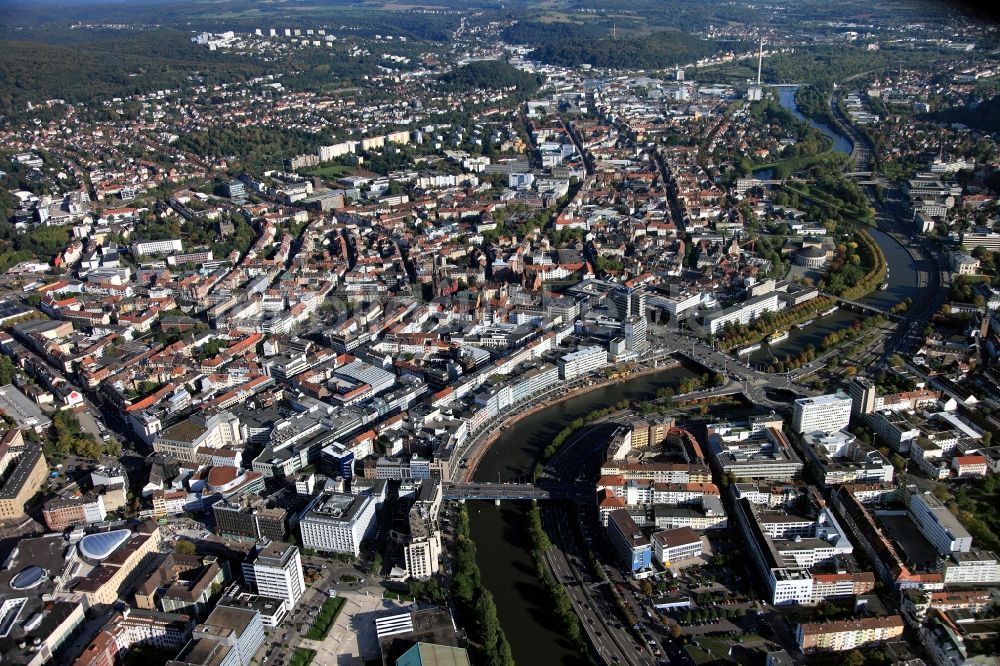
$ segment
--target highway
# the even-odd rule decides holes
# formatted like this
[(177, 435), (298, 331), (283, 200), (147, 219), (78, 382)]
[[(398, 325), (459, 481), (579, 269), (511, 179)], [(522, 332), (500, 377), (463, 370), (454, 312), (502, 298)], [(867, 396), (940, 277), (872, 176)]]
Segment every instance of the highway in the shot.
[[(740, 391), (754, 404), (777, 410), (785, 411), (789, 410), (788, 402), (770, 399), (766, 394), (766, 388), (778, 388), (785, 389), (804, 396), (817, 394), (814, 390), (795, 384), (797, 380), (823, 366), (823, 356), (800, 368), (782, 374), (762, 372), (743, 364), (729, 356), (710, 347), (700, 338), (694, 334), (675, 331), (669, 328), (650, 324), (649, 329), (652, 336), (682, 355), (738, 384)], [(728, 391), (719, 389), (720, 395)], [(700, 397), (695, 393), (689, 397)], [(710, 390), (705, 395), (712, 395)]]
[[(899, 187), (887, 184), (883, 189), (883, 200), (879, 201), (872, 186), (865, 186), (865, 192), (876, 213), (876, 220), (879, 228), (893, 237), (910, 253), (917, 271), (916, 286), (923, 291), (925, 297), (916, 300), (905, 314), (896, 330), (897, 334), (886, 339), (881, 356), (871, 368), (877, 372), (887, 367), (889, 358), (895, 353), (911, 351), (922, 343), (924, 328), (946, 298), (950, 282), (950, 273), (945, 267), (949, 265), (941, 247), (922, 233), (916, 233), (912, 219), (912, 214), (905, 195)], [(855, 171), (870, 171), (872, 167), (871, 148), (867, 140), (843, 115), (831, 95), (830, 102), (831, 108), (838, 122), (838, 128), (848, 135), (854, 147), (853, 158)]]
[[(653, 658), (648, 647), (637, 642), (631, 631), (619, 616), (614, 595), (608, 584), (598, 579), (591, 570), (586, 554), (592, 552), (595, 541), (592, 532), (585, 537), (582, 530), (590, 530), (598, 526), (591, 481), (578, 483), (576, 511), (572, 511), (568, 503), (550, 502), (540, 505), (543, 524), (553, 546), (546, 554), (546, 559), (557, 580), (563, 584), (592, 644), (604, 663), (649, 664)], [(578, 477), (596, 472), (615, 424), (594, 424), (578, 432), (560, 448), (547, 467), (563, 485), (574, 484)]]

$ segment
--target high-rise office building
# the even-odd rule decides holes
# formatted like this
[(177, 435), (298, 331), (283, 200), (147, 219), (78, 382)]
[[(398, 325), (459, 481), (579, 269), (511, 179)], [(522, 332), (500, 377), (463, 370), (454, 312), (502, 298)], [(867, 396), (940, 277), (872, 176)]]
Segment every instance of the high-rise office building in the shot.
[(851, 418), (852, 402), (851, 398), (842, 393), (838, 393), (806, 398), (802, 398), (795, 400), (793, 408), (793, 427), (796, 433), (815, 432), (813, 431), (833, 432), (847, 427)]
[(645, 313), (646, 295), (644, 291), (622, 286), (612, 289), (609, 293), (612, 302), (617, 310), (616, 317), (623, 321), (633, 316), (645, 317)]
[(852, 412), (857, 415), (863, 415), (870, 414), (875, 411), (876, 407), (877, 390), (873, 382), (869, 379), (865, 377), (854, 377), (847, 389), (852, 400)]
[(298, 547), (279, 541), (271, 541), (264, 544), (259, 544), (252, 549), (242, 564), (244, 580), (261, 595), (285, 600), (289, 612), (297, 604), (305, 589), (300, 553)]
[(316, 497), (303, 513), (299, 521), (303, 546), (327, 552), (338, 552), (349, 553), (355, 556), (359, 554), (361, 541), (371, 532), (375, 525), (375, 499), (369, 496), (334, 493), (327, 493)]

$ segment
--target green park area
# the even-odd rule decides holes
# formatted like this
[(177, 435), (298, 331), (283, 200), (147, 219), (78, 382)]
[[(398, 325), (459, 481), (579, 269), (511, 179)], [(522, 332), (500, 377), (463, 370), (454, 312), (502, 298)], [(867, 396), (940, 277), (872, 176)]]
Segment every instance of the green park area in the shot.
[(310, 640), (321, 641), (325, 639), (346, 601), (343, 597), (333, 597), (326, 600), (320, 610), (313, 624), (304, 637)]
[(289, 662), (289, 666), (308, 666), (313, 660), (316, 654), (315, 650), (304, 648), (297, 648), (294, 652)]

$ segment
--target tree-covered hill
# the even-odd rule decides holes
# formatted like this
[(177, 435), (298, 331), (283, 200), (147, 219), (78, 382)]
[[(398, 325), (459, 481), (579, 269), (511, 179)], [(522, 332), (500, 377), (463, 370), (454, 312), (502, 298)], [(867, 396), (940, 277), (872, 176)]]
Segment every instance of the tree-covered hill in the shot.
[(30, 41), (0, 40), (0, 113), (7, 115), (23, 111), (28, 103), (58, 98), (72, 103), (116, 96), (124, 96), (175, 87), (188, 82), (195, 73), (206, 82), (229, 81), (256, 76), (264, 72), (263, 68), (253, 61), (193, 48), (187, 35), (174, 30), (157, 30), (131, 36), (100, 40), (87, 47), (83, 45), (66, 46)]
[(507, 62), (496, 60), (472, 62), (441, 75), (439, 79), (447, 89), (456, 90), (464, 90), (489, 89), (496, 90), (508, 88), (513, 86), (517, 88), (517, 97), (527, 97), (534, 93), (539, 87), (539, 81), (535, 76), (514, 67)]
[(994, 134), (1000, 132), (1000, 96), (996, 96), (973, 107), (953, 107), (922, 115), (922, 117), (933, 122), (948, 123), (960, 123), (974, 129)]
[[(576, 66), (589, 63), (595, 67), (649, 69), (670, 67), (676, 64), (684, 64), (716, 52), (720, 46), (715, 42), (677, 31), (666, 31), (640, 36), (595, 39), (591, 37), (567, 37), (543, 44), (533, 54), (542, 62), (563, 66)], [(738, 44), (727, 44), (728, 49), (739, 48)]]

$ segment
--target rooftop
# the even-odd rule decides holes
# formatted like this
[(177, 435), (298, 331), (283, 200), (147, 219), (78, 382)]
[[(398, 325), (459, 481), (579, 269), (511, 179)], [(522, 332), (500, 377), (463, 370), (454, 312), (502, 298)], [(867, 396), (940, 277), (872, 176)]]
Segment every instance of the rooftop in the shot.
[(342, 493), (330, 493), (318, 497), (303, 517), (304, 520), (352, 522), (368, 503), (374, 501), (369, 495), (354, 495)]
[(215, 629), (224, 631), (220, 633), (233, 632), (239, 636), (244, 632), (253, 620), (255, 612), (249, 610), (231, 607), (217, 606), (208, 617), (203, 624), (198, 627), (198, 631)]

